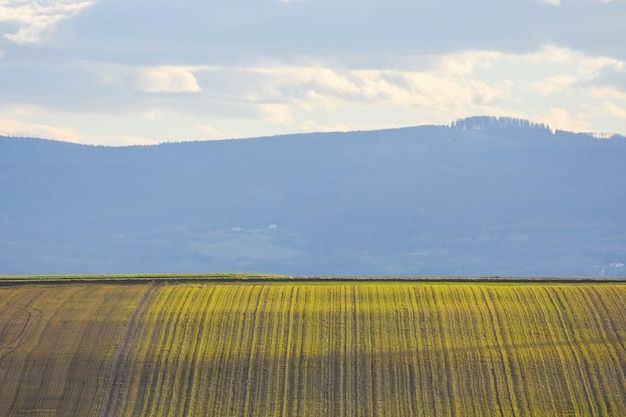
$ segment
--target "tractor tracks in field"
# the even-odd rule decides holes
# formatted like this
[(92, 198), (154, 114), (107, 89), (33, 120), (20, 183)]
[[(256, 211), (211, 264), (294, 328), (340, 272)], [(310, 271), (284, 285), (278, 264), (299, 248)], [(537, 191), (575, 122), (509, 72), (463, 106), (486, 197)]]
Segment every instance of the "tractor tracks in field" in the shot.
[(18, 325), (19, 329), (15, 335), (8, 336), (4, 333), (9, 331), (5, 328), (0, 330), (0, 361), (2, 359), (14, 351), (29, 339), (29, 329), (34, 329), (43, 316), (42, 311), (33, 307), (14, 304), (9, 303), (6, 308), (5, 312), (12, 310), (16, 313), (11, 315), (9, 321), (22, 324)]
[(127, 366), (130, 353), (141, 321), (143, 308), (148, 301), (159, 286), (158, 284), (151, 283), (141, 296), (130, 315), (119, 341), (109, 368), (105, 390), (100, 407), (96, 417), (114, 417), (121, 396), (124, 389), (124, 370)]

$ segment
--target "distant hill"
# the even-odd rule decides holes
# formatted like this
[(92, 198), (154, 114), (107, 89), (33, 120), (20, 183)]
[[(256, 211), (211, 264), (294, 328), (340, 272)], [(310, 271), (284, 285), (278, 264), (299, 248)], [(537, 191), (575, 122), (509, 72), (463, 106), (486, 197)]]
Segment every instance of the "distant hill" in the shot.
[(456, 121), (449, 126), (425, 126), (365, 132), (304, 134), (239, 140), (172, 143), (140, 147), (98, 147), (27, 138), (0, 138), (0, 274), (130, 273), (135, 272), (255, 272), (310, 275), (421, 275), (626, 276), (626, 138), (595, 139), (592, 135), (557, 131), (519, 119), (476, 117)]

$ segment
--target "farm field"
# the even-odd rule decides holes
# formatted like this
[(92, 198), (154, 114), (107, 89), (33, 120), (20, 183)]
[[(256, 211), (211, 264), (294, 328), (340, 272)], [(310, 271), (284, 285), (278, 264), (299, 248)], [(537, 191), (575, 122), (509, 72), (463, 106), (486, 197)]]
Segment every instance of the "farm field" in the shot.
[(116, 350), (119, 336), (123, 332), (126, 321), (147, 286), (128, 286), (73, 284), (61, 286), (32, 285), (0, 287), (0, 416), (86, 416), (95, 415), (101, 402), (108, 376), (107, 368)]
[(90, 283), (14, 284), (0, 288), (0, 416), (374, 416), (626, 416), (626, 283), (459, 282), (365, 281), (211, 281), (203, 282)]

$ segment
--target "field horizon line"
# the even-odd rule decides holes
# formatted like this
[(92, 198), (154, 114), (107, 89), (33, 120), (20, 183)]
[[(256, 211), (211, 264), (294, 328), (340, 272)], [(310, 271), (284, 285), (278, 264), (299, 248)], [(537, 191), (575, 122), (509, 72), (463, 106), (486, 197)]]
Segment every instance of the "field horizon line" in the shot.
[(478, 283), (482, 282), (493, 283), (615, 283), (626, 282), (626, 277), (556, 277), (528, 276), (524, 277), (508, 276), (363, 276), (276, 275), (270, 274), (235, 273), (201, 273), (197, 274), (140, 273), (136, 274), (79, 274), (57, 275), (0, 275), (0, 286), (24, 284), (66, 284), (73, 283), (128, 284), (151, 283), (157, 284), (178, 283), (216, 283), (289, 282), (305, 283), (310, 282), (397, 282), (460, 283)]

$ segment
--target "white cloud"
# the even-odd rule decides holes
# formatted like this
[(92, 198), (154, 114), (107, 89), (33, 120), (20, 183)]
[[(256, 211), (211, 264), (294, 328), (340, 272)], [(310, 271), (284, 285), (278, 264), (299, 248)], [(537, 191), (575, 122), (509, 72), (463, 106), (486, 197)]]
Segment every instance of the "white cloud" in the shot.
[(411, 90), (413, 104), (422, 107), (436, 108), (442, 111), (458, 111), (469, 106), (489, 104), (501, 100), (507, 96), (510, 83), (506, 81), (495, 83), (486, 82), (479, 79), (462, 77), (458, 78), (429, 73), (403, 73)]
[(29, 137), (35, 137), (60, 140), (70, 142), (80, 143), (80, 135), (76, 130), (70, 127), (59, 127), (36, 123), (32, 123), (14, 119), (0, 117), (0, 135), (8, 136)]
[[(270, 64), (266, 66), (248, 69), (246, 68), (240, 68), (242, 72), (252, 71), (265, 77), (265, 81), (269, 83), (270, 91), (265, 91), (262, 97), (269, 92), (282, 96), (286, 92), (290, 92), (296, 96), (305, 96), (309, 94), (312, 96), (322, 92), (332, 91), (334, 95), (348, 96), (358, 94), (360, 89), (356, 81), (349, 71), (343, 71), (326, 67), (320, 65), (306, 66), (283, 66)], [(250, 96), (254, 98), (257, 96)]]
[(199, 131), (209, 135), (212, 137), (220, 137), (222, 133), (220, 130), (210, 125), (197, 125), (195, 128)]
[(6, 22), (18, 24), (20, 28), (14, 33), (5, 33), (3, 37), (17, 44), (30, 44), (40, 42), (54, 27), (59, 22), (76, 15), (88, 7), (94, 4), (94, 1), (76, 0), (39, 0), (35, 1), (25, 0), (0, 0), (0, 22)]
[(222, 129), (215, 127), (211, 125), (198, 125), (194, 127), (197, 131), (201, 132), (205, 135), (209, 134), (209, 137), (202, 137), (206, 140), (210, 140), (214, 139), (216, 140), (227, 139), (233, 139), (242, 138), (246, 136), (239, 131), (227, 129)]
[(561, 63), (567, 61), (571, 59), (574, 52), (570, 49), (565, 47), (561, 47), (554, 45), (544, 45), (539, 51), (531, 53), (525, 55), (525, 58), (532, 62), (538, 62)]
[(622, 119), (626, 119), (626, 109), (618, 106), (614, 103), (610, 101), (607, 101), (603, 103), (603, 109), (610, 115), (617, 118)]
[(261, 104), (257, 106), (264, 121), (274, 124), (289, 125), (294, 123), (294, 119), (289, 105), (283, 104)]
[(553, 129), (580, 132), (586, 132), (591, 130), (589, 122), (587, 121), (588, 116), (584, 114), (579, 114), (573, 117), (568, 110), (561, 108), (551, 108), (551, 109), (539, 116), (537, 122), (542, 122), (548, 124)]
[[(508, 115), (547, 123), (554, 128), (578, 131), (596, 130), (623, 132), (623, 119), (619, 110), (625, 108), (626, 93), (610, 86), (620, 82), (621, 73), (613, 71), (622, 67), (623, 61), (551, 45), (530, 53), (509, 53), (474, 50), (409, 57), (406, 65), (371, 68), (334, 61), (314, 61), (303, 58), (278, 61), (265, 60), (255, 65), (164, 65), (149, 67), (129, 64), (81, 62), (76, 66), (89, 76), (69, 94), (67, 89), (54, 89), (56, 77), (46, 78), (46, 94), (12, 91), (0, 97), (6, 104), (19, 97), (23, 104), (43, 107), (33, 114), (4, 113), (3, 117), (37, 122), (41, 125), (72, 125), (87, 134), (91, 144), (98, 140), (121, 144), (136, 140), (140, 143), (169, 140), (224, 139), (306, 131), (328, 131), (374, 129), (429, 123), (445, 124), (457, 118), (479, 114)], [(196, 93), (190, 95), (156, 93)]]
[(593, 57), (583, 56), (578, 59), (578, 70), (582, 77), (590, 78), (598, 75), (601, 70), (606, 69), (611, 69), (615, 71), (624, 71), (626, 68), (626, 62), (612, 58), (600, 56)]
[(571, 87), (576, 84), (579, 80), (577, 78), (570, 76), (552, 76), (538, 82), (531, 82), (530, 85), (535, 92), (541, 96), (544, 96), (559, 93)]
[[(256, 72), (265, 75), (261, 81), (272, 88), (260, 87), (260, 91), (247, 96), (254, 100), (268, 97), (290, 103), (297, 103), (301, 108), (309, 110), (319, 107), (335, 111), (342, 103), (361, 106), (381, 106), (396, 105), (452, 111), (467, 105), (483, 105), (493, 103), (506, 97), (511, 83), (505, 80), (494, 83), (487, 82), (460, 74), (455, 70), (448, 74), (450, 67), (447, 63), (440, 71), (428, 72), (418, 72), (391, 70), (350, 70), (319, 66), (311, 67), (276, 67), (256, 68)], [(448, 63), (453, 61), (453, 57), (448, 57)]]
[[(507, 54), (508, 59), (518, 60), (521, 58), (528, 63), (535, 65), (535, 67), (529, 67), (528, 70), (546, 72), (552, 70), (568, 73), (567, 75), (583, 80), (594, 78), (603, 70), (623, 71), (626, 70), (626, 62), (615, 58), (601, 55), (594, 55), (586, 54), (581, 51), (554, 45), (546, 45), (536, 52), (521, 55), (511, 54)], [(563, 80), (564, 76), (561, 74), (557, 76), (545, 77), (555, 81), (559, 79)]]
[(142, 112), (141, 111), (141, 115), (144, 119), (149, 120), (155, 120), (161, 117), (162, 113), (161, 111), (154, 109), (150, 109), (152, 110), (146, 110)]
[[(0, 49), (0, 100), (0, 106), (24, 105), (24, 112), (0, 110), (1, 117), (22, 123), (22, 130), (39, 131), (39, 135), (60, 137), (62, 132), (49, 130), (69, 126), (92, 141), (135, 141), (237, 137), (314, 130), (348, 130), (446, 122), (472, 114), (514, 115), (547, 122), (559, 128), (625, 131), (622, 112), (626, 107), (626, 50), (622, 44), (626, 33), (624, 1), (523, 0), (510, 2), (504, 7), (494, 0), (475, 3), (453, 0), (449, 2), (373, 1), (288, 0), (220, 2), (97, 0), (0, 0)], [(38, 107), (41, 111), (28, 113), (27, 106)]]
[(610, 87), (592, 87), (589, 89), (588, 96), (591, 98), (603, 100), (626, 100), (626, 93), (615, 89)]
[(304, 131), (311, 132), (343, 132), (353, 130), (347, 125), (343, 124), (339, 124), (331, 126), (321, 124), (313, 120), (306, 120), (301, 123), (301, 127)]
[(360, 130), (374, 130), (400, 127), (399, 125), (391, 123), (371, 123), (363, 122), (352, 124), (339, 123), (331, 125), (321, 124), (312, 120), (304, 120), (299, 126), (304, 132), (344, 132)]
[(202, 91), (190, 67), (165, 66), (161, 67), (149, 68), (141, 71), (135, 77), (132, 82), (132, 86), (136, 91), (154, 93), (196, 93)]
[(160, 141), (153, 138), (148, 138), (139, 136), (131, 135), (104, 135), (98, 140), (106, 142), (110, 146), (120, 146), (143, 145), (154, 145), (160, 143)]
[(439, 58), (439, 64), (437, 70), (449, 74), (470, 74), (475, 72), (476, 68), (488, 68), (495, 62), (503, 58), (505, 54), (495, 51), (480, 51), (472, 50), (470, 51), (464, 51), (451, 54), (446, 54)]

